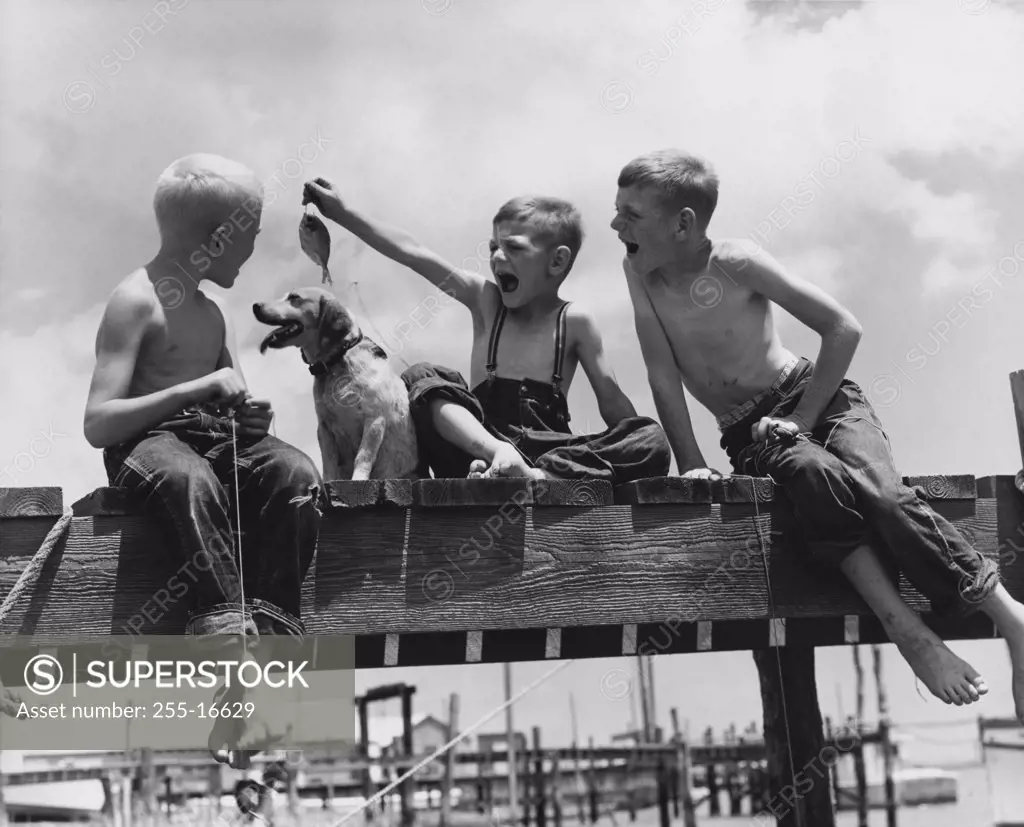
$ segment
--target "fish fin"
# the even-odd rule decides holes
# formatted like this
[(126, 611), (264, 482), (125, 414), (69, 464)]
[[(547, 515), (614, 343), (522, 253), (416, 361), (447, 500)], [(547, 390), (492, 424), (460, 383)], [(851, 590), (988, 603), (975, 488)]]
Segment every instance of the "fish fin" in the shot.
[(322, 284), (326, 284), (333, 285), (333, 281), (331, 277), (329, 269), (326, 265), (322, 265)]

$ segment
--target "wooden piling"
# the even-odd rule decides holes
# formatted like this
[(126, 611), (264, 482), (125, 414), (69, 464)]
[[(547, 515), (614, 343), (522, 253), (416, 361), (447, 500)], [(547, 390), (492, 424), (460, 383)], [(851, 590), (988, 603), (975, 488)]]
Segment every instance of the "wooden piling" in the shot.
[(853, 751), (853, 756), (856, 786), (858, 821), (858, 827), (868, 827), (868, 806), (866, 772), (863, 742), (865, 707), (864, 672), (860, 654), (860, 646), (855, 645), (851, 648), (856, 672), (857, 695), (856, 706), (856, 729), (857, 735), (856, 744)]
[[(447, 751), (445, 758), (445, 767), (441, 790), (440, 827), (451, 827), (451, 796), (455, 771), (455, 746)], [(451, 693), (449, 705), (448, 737), (449, 741), (458, 736), (458, 729), (459, 698), (456, 693)]]
[(806, 768), (820, 759), (825, 745), (822, 719), (817, 694), (814, 648), (788, 645), (753, 651), (753, 655), (759, 674), (764, 715), (763, 728), (768, 762), (770, 798), (769, 811), (776, 815), (779, 827), (836, 827), (828, 784), (813, 784), (806, 792)]
[(659, 815), (659, 823), (660, 827), (670, 827), (671, 823), (667, 770), (663, 756), (659, 753), (657, 760), (656, 774), (657, 792), (657, 800)]
[[(838, 809), (840, 802), (841, 793), (839, 781), (839, 774), (838, 767), (842, 756), (839, 752), (835, 763), (830, 769), (830, 774), (834, 809)], [(825, 722), (826, 740), (830, 743), (834, 743), (835, 737), (831, 718), (826, 715)]]
[(712, 817), (719, 817), (721, 814), (719, 795), (718, 774), (718, 768), (713, 762), (706, 765), (706, 772), (707, 786), (709, 798), (709, 812)]
[(534, 758), (533, 779), (533, 793), (536, 809), (536, 827), (546, 827), (547, 822), (544, 763), (544, 756), (541, 745), (541, 728), (535, 725), (532, 729), (532, 745)]
[[(415, 687), (405, 686), (402, 691), (403, 744), (402, 745), (404, 757), (411, 758), (414, 753), (412, 722), (412, 697)], [(414, 780), (410, 777), (403, 782), (400, 787), (401, 813), (401, 821), (402, 827), (408, 827), (415, 823), (415, 810), (413, 805), (414, 787)], [(400, 767), (399, 772), (403, 773), (411, 767)]]
[(550, 782), (551, 795), (552, 815), (554, 823), (554, 827), (562, 827), (563, 812), (562, 811), (560, 790), (561, 786), (561, 773), (559, 753), (555, 750), (551, 755), (552, 768), (551, 769), (551, 784)]
[(874, 670), (878, 700), (879, 722), (879, 732), (884, 766), (886, 810), (887, 827), (897, 827), (897, 809), (893, 773), (893, 753), (891, 741), (891, 725), (889, 716), (887, 695), (882, 675), (881, 648), (877, 645), (872, 645), (872, 651), (874, 662)]
[(694, 804), (691, 792), (691, 775), (692, 771), (688, 740), (679, 725), (678, 710), (672, 707), (671, 716), (673, 730), (677, 748), (677, 757), (679, 792), (683, 823), (684, 827), (696, 827), (696, 818)]
[(596, 824), (599, 816), (599, 796), (596, 775), (594, 738), (590, 736), (588, 746), (588, 793), (590, 816), (590, 824)]
[(512, 691), (511, 664), (506, 662), (504, 666), (504, 684), (505, 700), (508, 705), (505, 712), (507, 745), (506, 745), (508, 780), (509, 810), (509, 823), (514, 825), (517, 819), (518, 801), (517, 778), (518, 762), (513, 721), (513, 714), (511, 701)]
[[(369, 760), (368, 704), (369, 703), (365, 697), (356, 698), (360, 727), (360, 755), (364, 760)], [(373, 794), (373, 783), (370, 769), (368, 765), (362, 772), (362, 793), (365, 800), (369, 800)], [(364, 820), (371, 823), (374, 819), (374, 808), (366, 807), (363, 814)]]

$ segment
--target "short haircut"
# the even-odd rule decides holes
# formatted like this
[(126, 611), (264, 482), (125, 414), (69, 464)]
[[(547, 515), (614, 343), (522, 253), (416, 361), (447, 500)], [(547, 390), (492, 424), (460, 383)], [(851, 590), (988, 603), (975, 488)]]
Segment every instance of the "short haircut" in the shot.
[(262, 187), (252, 170), (242, 164), (217, 155), (198, 153), (175, 160), (158, 178), (153, 204), (161, 237), (166, 240), (196, 241), (209, 236), (240, 207), (245, 207), (253, 216), (262, 206)]
[(546, 196), (518, 196), (507, 201), (499, 210), (493, 220), (493, 224), (510, 221), (527, 221), (538, 228), (538, 235), (546, 244), (567, 246), (571, 252), (566, 275), (571, 269), (582, 245), (584, 233), (581, 215), (573, 204), (565, 200)]
[(711, 166), (701, 158), (675, 149), (665, 149), (639, 156), (628, 163), (620, 172), (618, 186), (623, 188), (637, 185), (657, 188), (663, 208), (676, 212), (687, 207), (693, 210), (701, 229), (706, 229), (717, 205), (719, 181)]

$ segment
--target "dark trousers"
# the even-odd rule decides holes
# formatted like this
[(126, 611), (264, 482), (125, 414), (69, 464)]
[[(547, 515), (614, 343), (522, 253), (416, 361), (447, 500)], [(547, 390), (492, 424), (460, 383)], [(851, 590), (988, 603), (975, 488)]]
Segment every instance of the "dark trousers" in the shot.
[[(300, 587), (313, 557), (319, 529), (323, 485), (319, 471), (307, 455), (273, 436), (238, 439), (238, 500), (234, 498), (234, 459), (230, 420), (196, 409), (186, 410), (137, 438), (104, 451), (104, 460), (110, 484), (133, 492), (176, 538), (186, 564), (190, 615), (187, 633), (197, 635), (235, 635), (244, 628), (247, 634), (286, 634), (301, 638), (305, 630), (300, 618)], [(246, 615), (241, 612), (242, 586), (235, 543), (236, 505), (240, 506)]]
[(913, 585), (930, 601), (936, 615), (964, 616), (977, 609), (998, 583), (998, 566), (973, 548), (955, 527), (932, 509), (920, 491), (904, 485), (896, 469), (882, 424), (859, 386), (845, 379), (808, 438), (772, 440), (755, 445), (750, 429), (763, 416), (781, 418), (793, 414), (812, 375), (813, 364), (803, 358), (776, 394), (770, 396), (743, 420), (724, 429), (721, 442), (738, 474), (769, 476), (787, 492), (811, 555), (836, 566), (852, 551), (871, 541), (890, 571), (902, 570)]
[(570, 433), (565, 415), (552, 416), (549, 386), (545, 383), (499, 379), (481, 393), (482, 399), (470, 391), (462, 375), (456, 371), (428, 363), (417, 363), (401, 375), (409, 390), (411, 412), (415, 423), (423, 474), (429, 469), (436, 478), (466, 477), (473, 457), (445, 440), (435, 429), (431, 408), (432, 401), (443, 399), (461, 405), (471, 412), (493, 436), (516, 447), (531, 465), (565, 479), (598, 479), (617, 484), (644, 478), (666, 476), (670, 468), (671, 452), (665, 433), (658, 423), (647, 417), (631, 417), (598, 434), (580, 435)]

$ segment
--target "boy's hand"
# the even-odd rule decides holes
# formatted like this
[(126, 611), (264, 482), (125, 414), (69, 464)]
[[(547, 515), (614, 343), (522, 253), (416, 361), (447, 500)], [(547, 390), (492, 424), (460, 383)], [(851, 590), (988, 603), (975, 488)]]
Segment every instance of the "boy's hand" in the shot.
[(270, 401), (249, 399), (240, 407), (236, 411), (236, 422), (239, 434), (245, 436), (259, 438), (266, 436), (269, 431), (273, 415)]
[(794, 438), (800, 433), (810, 433), (811, 429), (803, 419), (795, 415), (781, 418), (764, 417), (752, 426), (752, 439), (756, 442), (763, 442), (774, 436)]
[(249, 396), (244, 382), (238, 373), (231, 367), (225, 367), (199, 380), (198, 397), (196, 401), (202, 403), (211, 403), (219, 406), (223, 409), (236, 407), (242, 404)]
[(340, 195), (332, 183), (323, 178), (317, 178), (304, 183), (302, 205), (313, 203), (324, 216), (334, 220), (345, 210)]
[(680, 478), (693, 479), (708, 479), (713, 481), (725, 479), (729, 476), (711, 468), (701, 467), (686, 470), (680, 473)]

